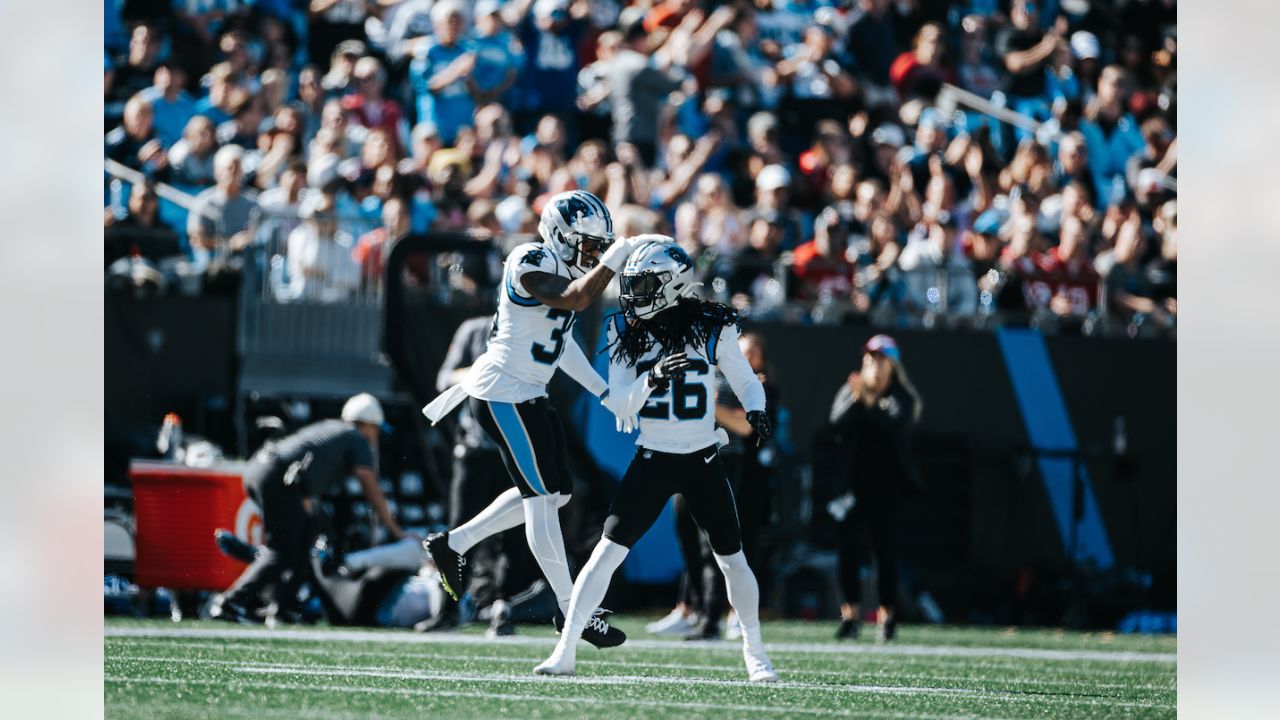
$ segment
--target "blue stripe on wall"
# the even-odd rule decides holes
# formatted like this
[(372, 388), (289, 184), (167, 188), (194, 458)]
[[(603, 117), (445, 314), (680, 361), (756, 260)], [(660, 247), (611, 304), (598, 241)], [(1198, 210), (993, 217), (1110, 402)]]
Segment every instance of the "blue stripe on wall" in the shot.
[[(997, 336), (1031, 444), (1037, 449), (1071, 451), (1077, 450), (1077, 441), (1043, 337), (1039, 332), (1021, 329), (1000, 329)], [(1069, 458), (1038, 458), (1038, 466), (1065, 552), (1070, 553), (1072, 522), (1073, 464)], [(1084, 512), (1078, 528), (1078, 550), (1076, 560), (1092, 559), (1100, 568), (1107, 568), (1114, 564), (1114, 558), (1095, 498), (1087, 469), (1081, 468), (1084, 491)]]
[[(623, 571), (630, 582), (656, 584), (675, 582), (683, 568), (683, 562), (676, 540), (672, 504), (668, 502), (659, 518), (650, 529), (635, 545), (624, 561)], [(614, 417), (591, 393), (583, 392), (575, 415), (584, 431), (584, 439), (597, 465), (619, 483), (635, 452), (636, 433), (624, 434), (617, 431)], [(591, 355), (594, 367), (603, 377), (608, 378), (608, 354), (603, 352), (606, 334), (602, 325), (595, 353)], [(606, 316), (604, 322), (611, 319)]]

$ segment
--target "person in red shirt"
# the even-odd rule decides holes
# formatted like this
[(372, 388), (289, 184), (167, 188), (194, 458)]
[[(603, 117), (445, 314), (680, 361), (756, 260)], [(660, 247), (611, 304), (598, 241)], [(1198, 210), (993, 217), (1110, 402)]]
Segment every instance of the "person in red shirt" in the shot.
[(922, 26), (915, 37), (913, 50), (901, 53), (891, 64), (889, 74), (890, 81), (903, 99), (918, 96), (932, 97), (940, 88), (942, 82), (952, 82), (952, 73), (943, 63), (945, 48), (945, 38), (942, 27), (937, 23), (930, 22)]
[(850, 163), (852, 159), (851, 148), (851, 141), (841, 124), (833, 120), (828, 119), (818, 122), (816, 129), (816, 139), (809, 149), (800, 154), (798, 161), (801, 174), (806, 181), (802, 191), (804, 204), (814, 206), (821, 202), (829, 188), (834, 167)]
[[(408, 233), (410, 226), (410, 214), (402, 198), (392, 196), (384, 202), (382, 210), (383, 225), (366, 233), (360, 237), (352, 252), (352, 257), (359, 266), (362, 287), (369, 291), (376, 290), (382, 283), (384, 259), (392, 241)], [(415, 268), (410, 268), (411, 274), (416, 275)]]
[(1036, 254), (1033, 258), (1035, 269), (1025, 283), (1024, 288), (1030, 308), (1045, 307), (1060, 317), (1084, 317), (1097, 305), (1099, 278), (1088, 255), (1088, 237), (1084, 224), (1076, 217), (1066, 217), (1062, 222), (1059, 244), (1045, 253)]
[(391, 144), (393, 155), (398, 158), (404, 156), (402, 138), (406, 134), (402, 112), (398, 102), (383, 97), (386, 76), (380, 62), (374, 57), (362, 57), (355, 65), (351, 76), (356, 91), (345, 96), (341, 100), (342, 108), (352, 121), (366, 128), (384, 130)]
[(798, 280), (797, 294), (801, 299), (814, 300), (827, 294), (836, 299), (852, 299), (857, 266), (846, 258), (847, 240), (847, 229), (842, 222), (839, 213), (834, 208), (828, 207), (818, 214), (814, 224), (814, 239), (797, 247), (793, 254), (792, 272)]

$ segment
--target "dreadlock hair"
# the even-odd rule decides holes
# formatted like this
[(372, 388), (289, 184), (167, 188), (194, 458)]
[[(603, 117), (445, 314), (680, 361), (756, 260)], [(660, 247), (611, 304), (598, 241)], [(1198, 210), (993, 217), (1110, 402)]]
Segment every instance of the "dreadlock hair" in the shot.
[(649, 319), (636, 319), (623, 316), (626, 323), (615, 339), (606, 349), (610, 351), (612, 360), (623, 362), (630, 367), (635, 366), (644, 355), (656, 347), (676, 352), (690, 345), (705, 349), (712, 338), (717, 336), (722, 328), (731, 325), (741, 330), (737, 312), (732, 308), (723, 304), (691, 297), (678, 299), (676, 306), (666, 310)]

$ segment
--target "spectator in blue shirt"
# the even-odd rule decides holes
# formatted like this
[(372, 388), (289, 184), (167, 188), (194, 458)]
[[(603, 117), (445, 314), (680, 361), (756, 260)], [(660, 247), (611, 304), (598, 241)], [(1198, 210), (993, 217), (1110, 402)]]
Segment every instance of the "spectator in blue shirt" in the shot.
[(196, 115), (196, 103), (184, 89), (186, 73), (172, 62), (161, 63), (154, 74), (154, 85), (143, 93), (151, 103), (153, 111), (153, 123), (157, 136), (167, 149), (180, 139), (189, 120)]
[(209, 94), (197, 102), (195, 106), (196, 113), (210, 118), (216, 126), (226, 122), (231, 119), (230, 107), (232, 92), (237, 86), (231, 66), (226, 62), (215, 64), (209, 71)]
[[(570, 17), (567, 0), (517, 0), (518, 16), (522, 18), (519, 33), (525, 52), (525, 80), (521, 87), (522, 99), (517, 127), (518, 131), (527, 132), (542, 114), (555, 113), (571, 124), (576, 115), (577, 74), (582, 66), (579, 49), (589, 25), (584, 18)], [(529, 19), (526, 15), (531, 3), (533, 7), (533, 18)], [(576, 128), (571, 126), (570, 134), (576, 136)]]
[(475, 7), (476, 14), (475, 27), (472, 42), (477, 56), (475, 69), (472, 75), (473, 93), (478, 104), (501, 100), (514, 85), (524, 62), (524, 52), (520, 43), (506, 27), (500, 12), (502, 4), (497, 0), (481, 0)]
[(1086, 141), (1090, 166), (1094, 174), (1095, 184), (1111, 202), (1124, 190), (1126, 169), (1129, 158), (1143, 149), (1145, 144), (1137, 120), (1126, 110), (1127, 80), (1124, 70), (1119, 66), (1113, 65), (1105, 68), (1099, 78), (1096, 96), (1086, 111), (1086, 119), (1081, 123), (1080, 130)]
[(432, 16), (435, 35), (427, 40), (410, 67), (410, 75), (416, 96), (419, 122), (428, 122), (434, 125), (445, 145), (452, 145), (459, 127), (472, 124), (475, 104), (467, 84), (477, 62), (477, 56), (470, 42), (463, 37), (464, 9), (460, 3), (447, 0), (434, 6)]

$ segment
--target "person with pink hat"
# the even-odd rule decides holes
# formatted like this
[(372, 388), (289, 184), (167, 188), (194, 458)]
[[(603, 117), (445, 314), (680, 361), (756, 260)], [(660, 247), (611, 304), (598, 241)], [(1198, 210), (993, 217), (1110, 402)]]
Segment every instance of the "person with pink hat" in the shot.
[(877, 569), (877, 592), (879, 599), (877, 642), (895, 639), (898, 588), (897, 519), (901, 497), (907, 489), (920, 485), (909, 451), (910, 432), (924, 410), (922, 400), (906, 373), (897, 343), (889, 335), (877, 334), (863, 344), (861, 369), (851, 374), (834, 398), (830, 421), (837, 444), (851, 450), (849, 491), (829, 504), (827, 510), (841, 525), (838, 568), (843, 601), (837, 639), (856, 639), (859, 635), (861, 592), (860, 569), (865, 563), (868, 548), (875, 554)]

